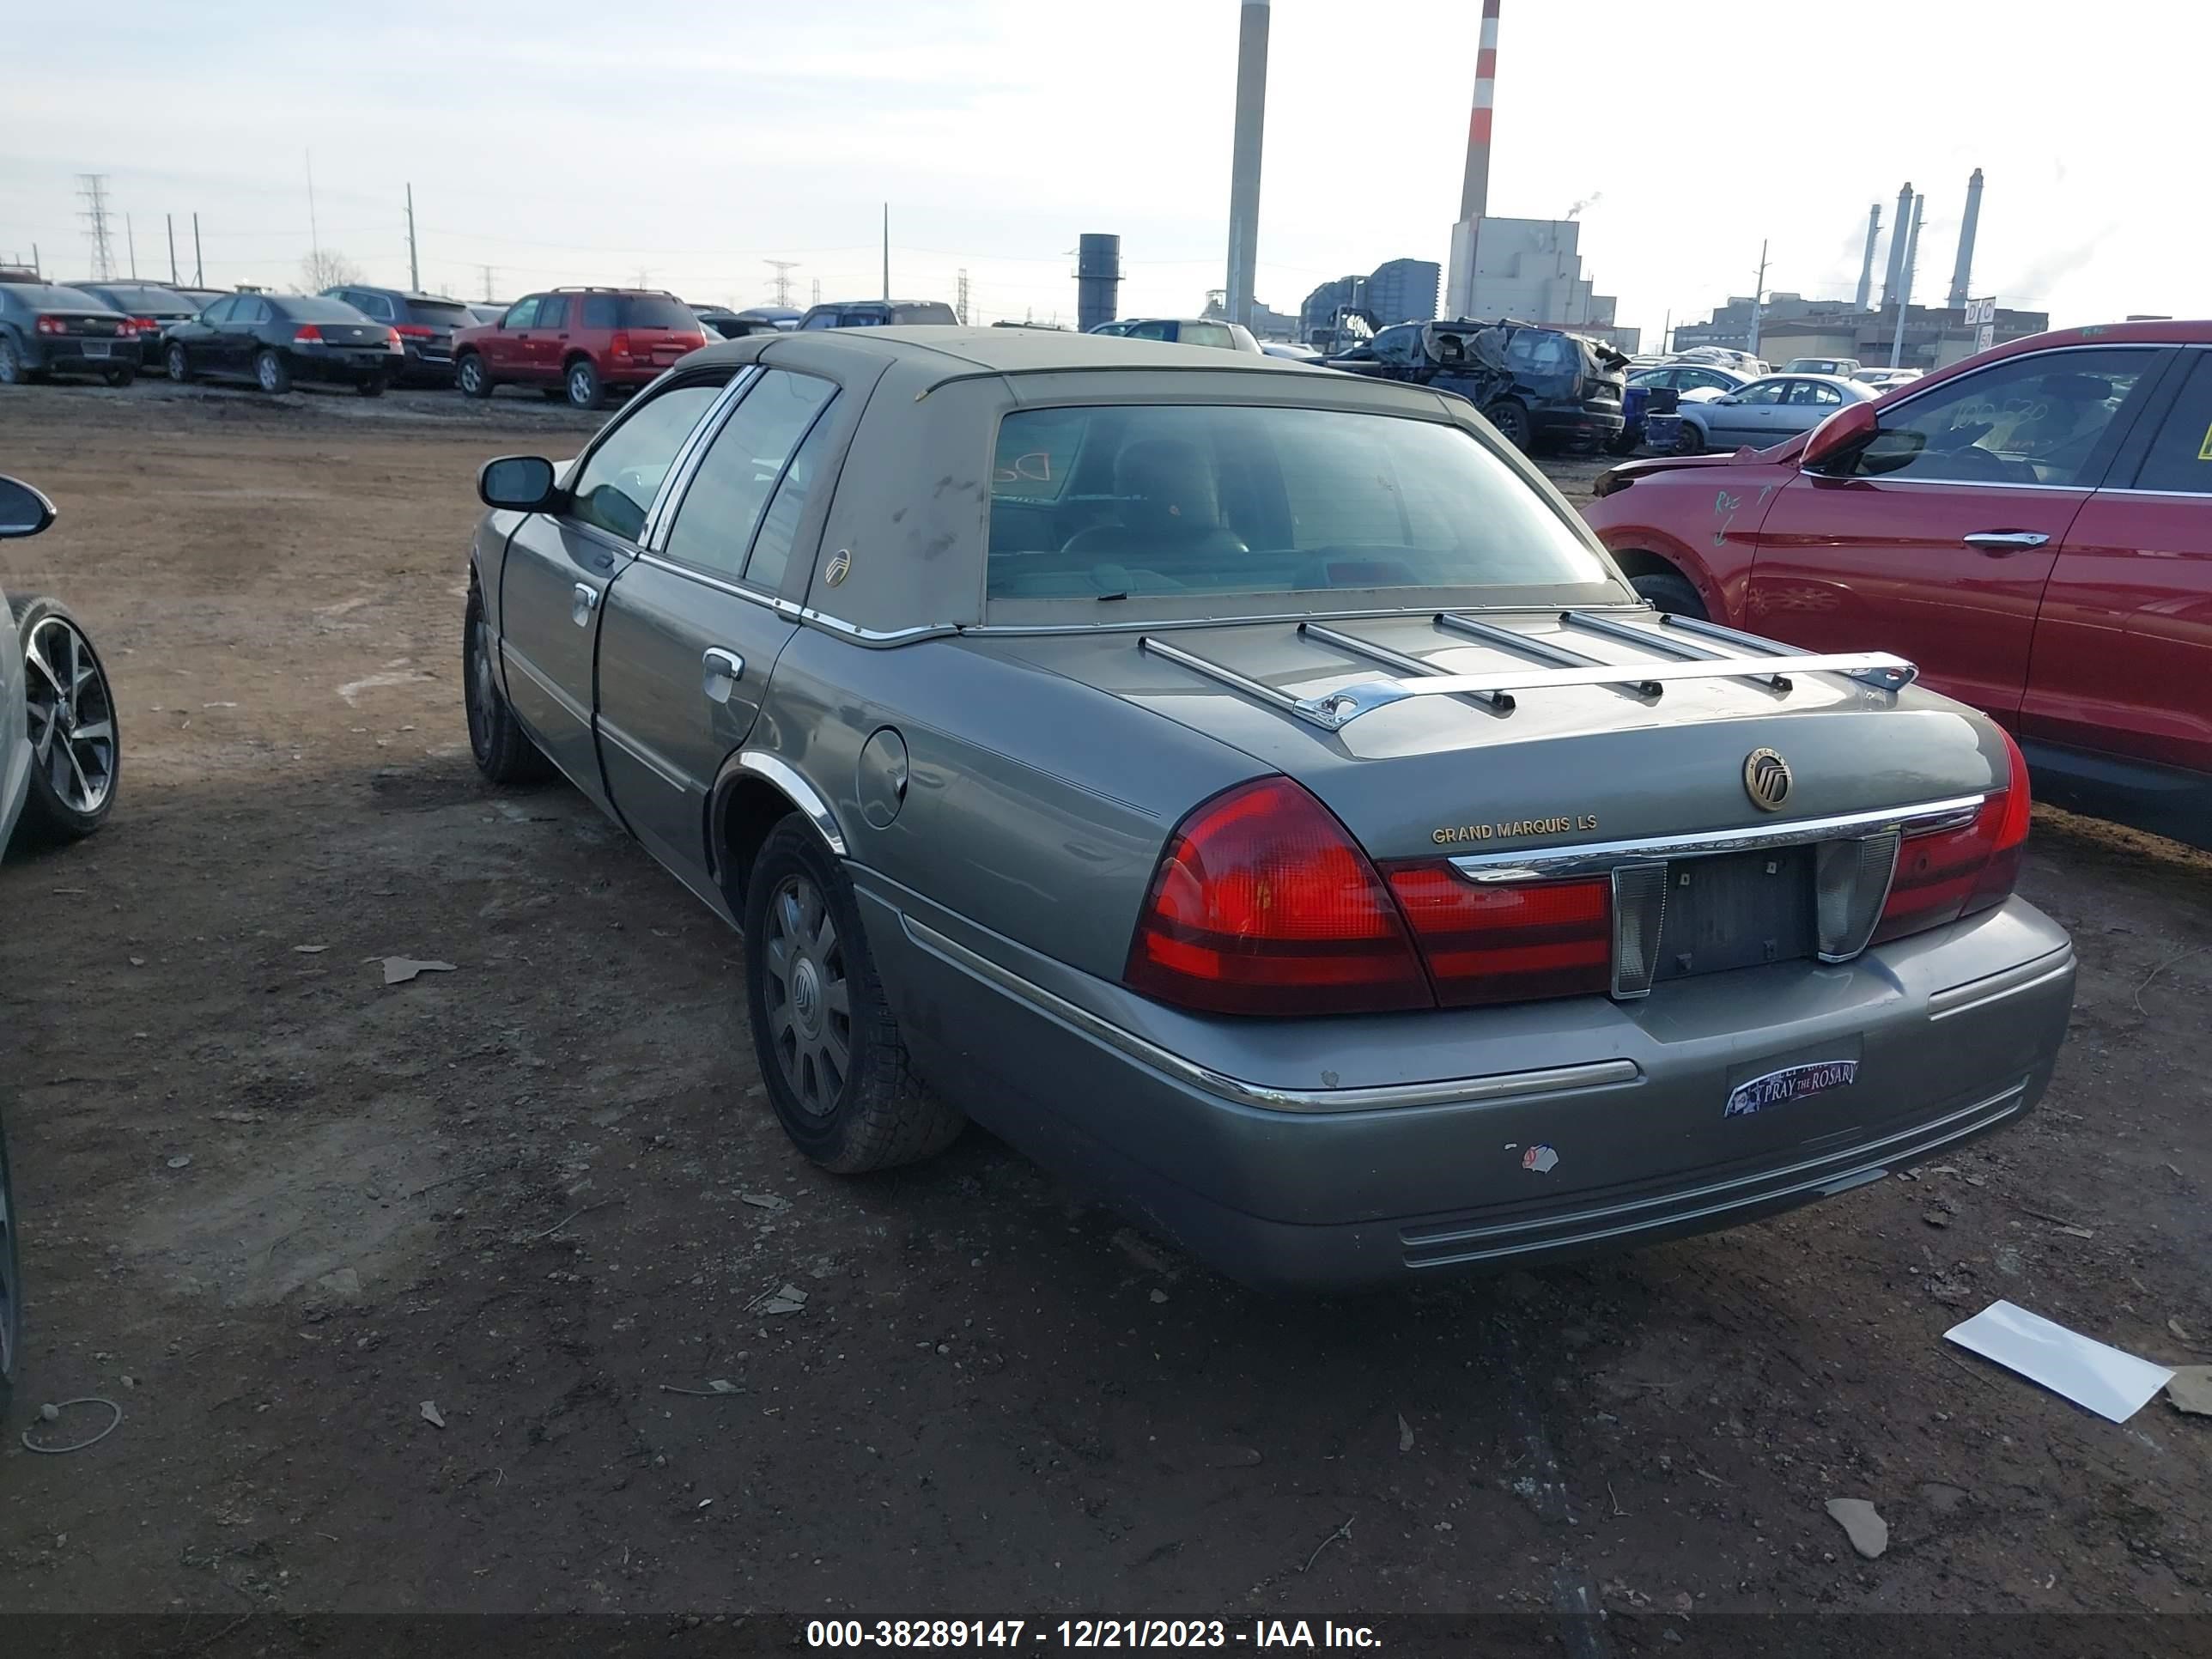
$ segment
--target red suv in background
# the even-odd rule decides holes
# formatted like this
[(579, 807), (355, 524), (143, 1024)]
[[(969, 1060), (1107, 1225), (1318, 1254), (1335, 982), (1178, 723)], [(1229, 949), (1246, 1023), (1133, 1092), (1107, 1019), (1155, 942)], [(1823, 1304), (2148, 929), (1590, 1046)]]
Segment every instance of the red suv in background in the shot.
[(1917, 663), (1927, 684), (1989, 712), (2021, 741), (2044, 798), (2212, 848), (2212, 323), (2152, 322), (2066, 330), (2015, 341), (1844, 410), (1809, 434), (1761, 451), (1631, 462), (1604, 475), (1584, 514), (1645, 598), (1662, 610), (1739, 628), (1816, 652), (1891, 650)]
[(607, 288), (564, 288), (526, 296), (508, 307), (500, 322), (456, 331), (453, 337), (456, 382), (467, 396), (487, 398), (501, 384), (535, 385), (581, 409), (599, 409), (611, 388), (643, 386), (687, 353), (707, 343), (702, 326), (690, 309), (665, 292)]

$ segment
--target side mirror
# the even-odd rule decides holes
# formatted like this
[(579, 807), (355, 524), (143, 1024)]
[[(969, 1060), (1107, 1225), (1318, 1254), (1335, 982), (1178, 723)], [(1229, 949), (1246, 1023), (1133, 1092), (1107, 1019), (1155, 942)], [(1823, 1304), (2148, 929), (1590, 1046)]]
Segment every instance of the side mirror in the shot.
[(522, 512), (539, 511), (550, 504), (556, 493), (556, 471), (550, 461), (534, 456), (514, 456), (495, 459), (483, 465), (477, 477), (477, 494), (486, 506)]
[(40, 491), (12, 477), (0, 477), (0, 538), (21, 538), (41, 534), (57, 517), (53, 505)]
[(1820, 470), (1865, 444), (1879, 432), (1879, 420), (1872, 403), (1854, 403), (1828, 417), (1810, 434), (1800, 456), (1801, 465), (1808, 470)]

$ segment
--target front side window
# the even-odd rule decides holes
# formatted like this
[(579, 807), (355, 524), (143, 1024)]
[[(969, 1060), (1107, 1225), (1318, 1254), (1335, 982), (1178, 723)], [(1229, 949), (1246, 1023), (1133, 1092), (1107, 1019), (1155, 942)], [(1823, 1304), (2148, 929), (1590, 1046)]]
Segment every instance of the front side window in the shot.
[(1764, 405), (1781, 404), (1787, 392), (1789, 382), (1782, 380), (1754, 382), (1734, 394), (1735, 401), (1741, 404)]
[(1934, 388), (1884, 416), (1880, 432), (1857, 453), (1856, 475), (1928, 481), (2061, 485), (2087, 483), (2090, 465), (2118, 412), (2139, 391), (2158, 354), (2154, 350), (2115, 349), (2033, 355), (1999, 362)]
[(772, 587), (779, 583), (789, 550), (788, 534), (772, 576), (747, 564), (764, 507), (799, 445), (836, 390), (828, 380), (782, 370), (769, 370), (745, 395), (714, 438), (683, 497), (665, 549), (669, 556), (726, 578), (743, 575), (757, 585)]
[(2134, 485), (2139, 489), (2212, 495), (2212, 353), (2199, 352), (2191, 375), (2154, 437)]
[(1128, 337), (1164, 342), (1174, 339), (1173, 324), (1164, 321), (1146, 321), (1133, 325), (1127, 331)]
[(509, 308), (500, 324), (501, 328), (507, 330), (524, 330), (534, 326), (540, 303), (538, 296), (533, 295), (522, 300)]
[(571, 489), (570, 517), (630, 541), (636, 540), (650, 507), (683, 442), (723, 388), (718, 381), (681, 384), (631, 408), (607, 434), (586, 462)]
[(201, 314), (199, 319), (203, 324), (214, 325), (224, 323), (232, 319), (239, 302), (234, 296), (227, 296), (212, 302)]
[(1279, 407), (1124, 405), (1014, 411), (1001, 421), (994, 459), (988, 581), (993, 600), (1170, 599), (1352, 590), (1536, 586), (1602, 583), (1609, 575), (1600, 557), (1507, 463), (1457, 425), (1380, 415)]
[(811, 314), (805, 318), (800, 325), (802, 330), (808, 331), (833, 329), (838, 325), (835, 312), (822, 312)]

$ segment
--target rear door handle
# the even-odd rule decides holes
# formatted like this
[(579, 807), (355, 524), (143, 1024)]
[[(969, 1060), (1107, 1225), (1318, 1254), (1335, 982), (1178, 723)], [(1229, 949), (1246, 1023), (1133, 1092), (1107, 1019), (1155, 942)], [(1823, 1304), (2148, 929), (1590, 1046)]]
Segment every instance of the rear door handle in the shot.
[(2014, 551), (2034, 549), (2045, 545), (2051, 538), (2047, 534), (2025, 532), (1985, 532), (1968, 534), (1963, 538), (1964, 544), (1991, 555), (2002, 555)]
[(741, 656), (729, 650), (716, 647), (705, 650), (702, 658), (702, 690), (709, 701), (725, 704), (729, 702), (744, 672), (744, 661)]
[(579, 628), (589, 628), (599, 599), (599, 590), (586, 583), (577, 582), (572, 589), (572, 620)]

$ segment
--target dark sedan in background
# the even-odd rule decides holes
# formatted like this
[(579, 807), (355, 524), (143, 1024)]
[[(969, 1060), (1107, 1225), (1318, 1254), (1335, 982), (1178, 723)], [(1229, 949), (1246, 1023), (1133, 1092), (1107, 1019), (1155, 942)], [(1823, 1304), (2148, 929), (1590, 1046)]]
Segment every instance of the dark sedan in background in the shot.
[(270, 394), (289, 392), (295, 380), (350, 385), (364, 396), (380, 396), (396, 377), (404, 361), (400, 337), (392, 327), (371, 320), (351, 305), (324, 296), (241, 293), (218, 299), (191, 321), (171, 327), (164, 337), (164, 362), (170, 379), (179, 383), (201, 376), (247, 378)]
[(142, 368), (157, 371), (162, 365), (162, 335), (168, 327), (194, 318), (208, 301), (163, 284), (138, 283), (88, 283), (74, 285), (79, 292), (93, 296), (130, 319), (137, 333), (136, 362)]
[(136, 375), (138, 337), (132, 322), (103, 301), (76, 289), (46, 283), (11, 282), (0, 285), (0, 384), (21, 384), (58, 373), (98, 375), (112, 386), (126, 386)]
[(404, 360), (398, 378), (410, 383), (450, 386), (453, 382), (453, 336), (457, 330), (476, 326), (478, 318), (467, 304), (448, 298), (405, 290), (352, 284), (325, 289), (324, 295), (352, 306), (373, 321), (389, 325), (399, 338)]

